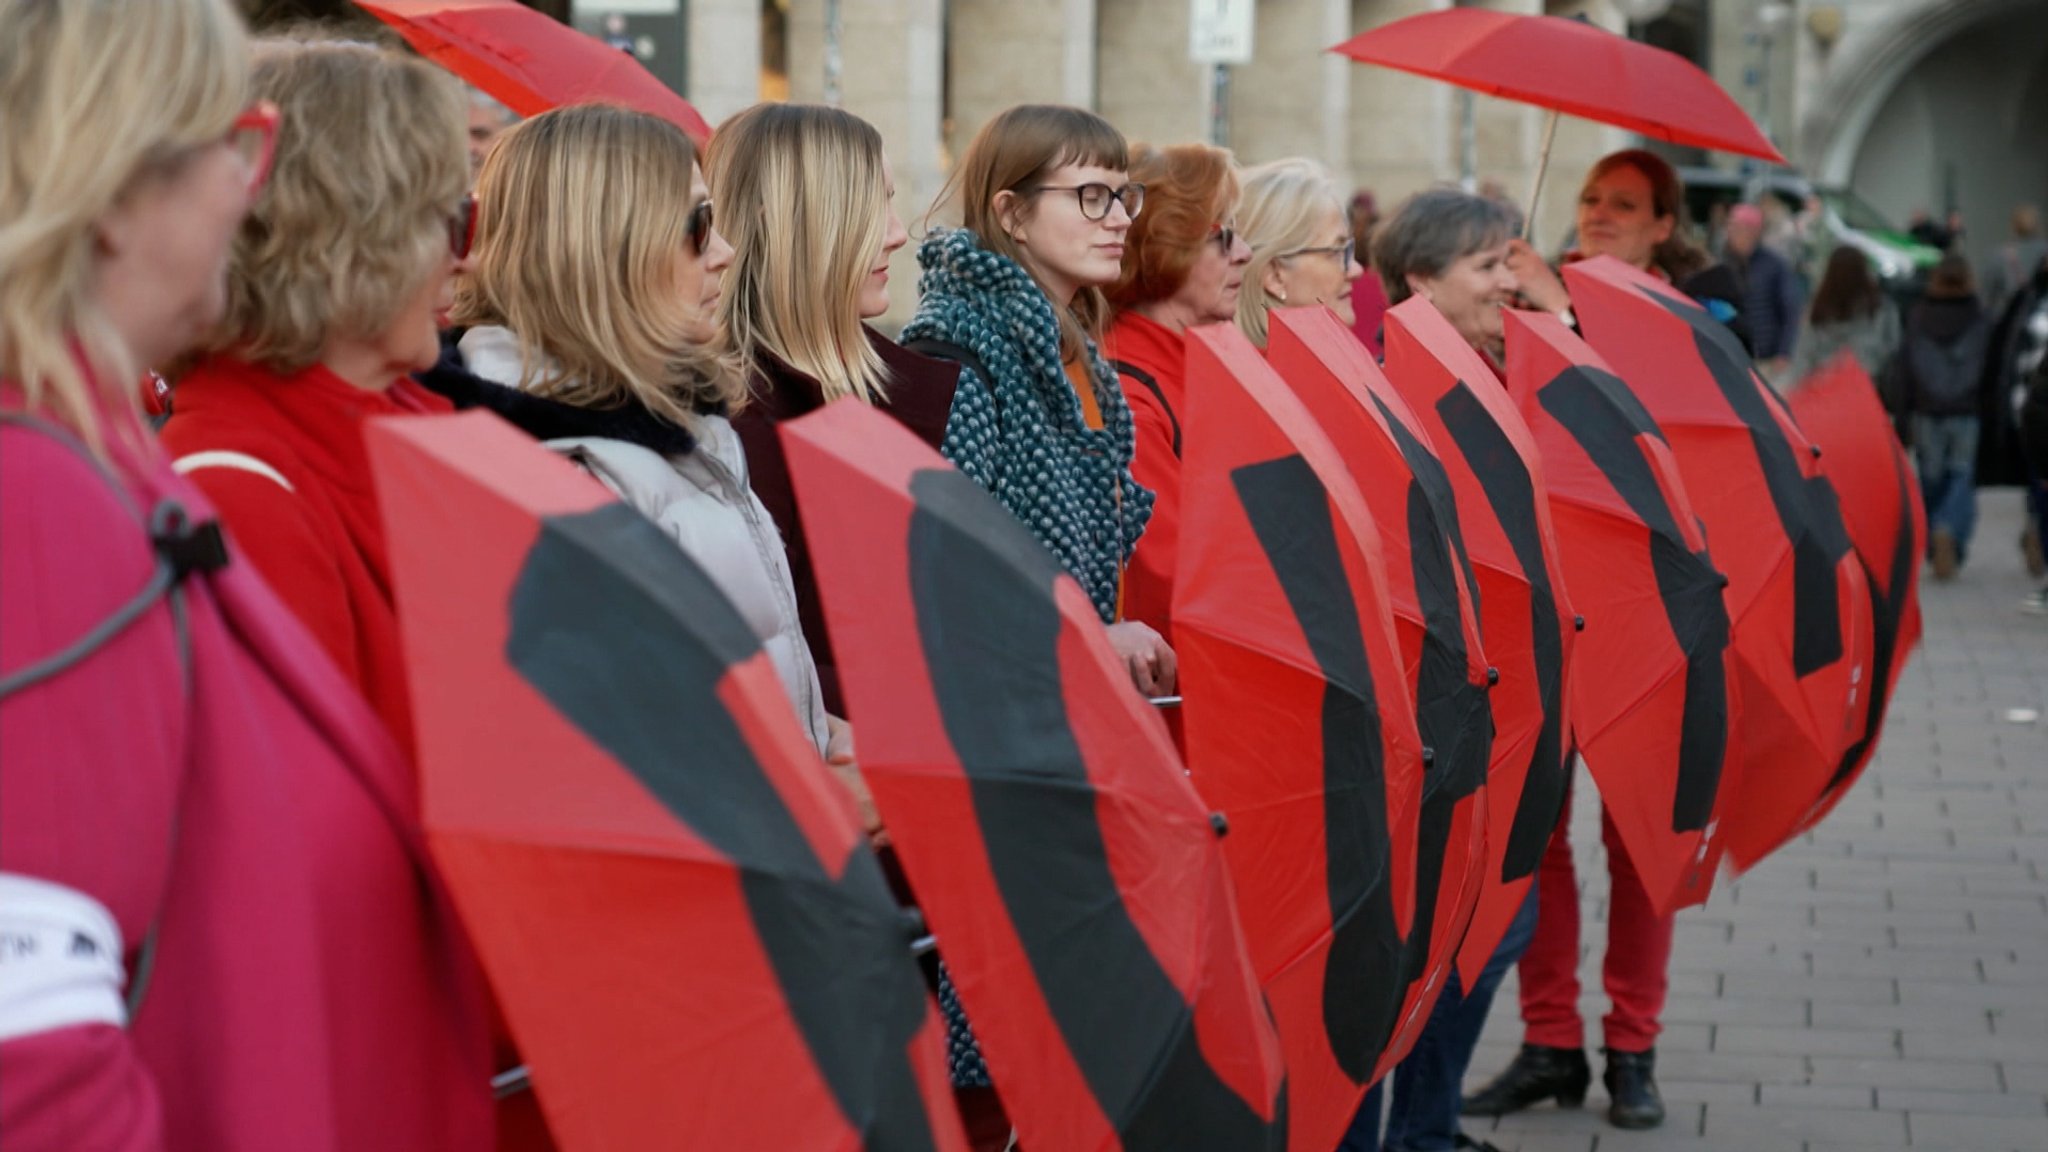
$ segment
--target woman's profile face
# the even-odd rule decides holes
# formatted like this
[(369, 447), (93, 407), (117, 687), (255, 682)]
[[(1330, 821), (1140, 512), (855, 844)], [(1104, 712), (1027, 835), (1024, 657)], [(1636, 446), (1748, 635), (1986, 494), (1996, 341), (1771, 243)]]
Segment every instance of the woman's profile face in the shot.
[[(720, 298), (723, 272), (732, 264), (734, 252), (706, 214), (704, 227), (695, 243), (686, 238), (676, 255), (676, 286), (681, 297), (696, 307), (696, 325), (700, 340), (708, 341), (715, 330), (717, 306)], [(710, 194), (700, 165), (693, 164), (688, 209), (693, 217), (709, 212)]]
[(889, 266), (892, 256), (908, 242), (908, 234), (894, 206), (896, 190), (893, 170), (885, 154), (881, 164), (884, 186), (883, 213), (886, 219), (881, 246), (870, 265), (862, 282), (859, 298), (861, 319), (870, 319), (883, 315), (889, 308)]
[(1510, 304), (1518, 284), (1507, 260), (1509, 245), (1505, 241), (1460, 256), (1432, 278), (1411, 274), (1407, 280), (1412, 290), (1430, 301), (1472, 347), (1498, 355), (1504, 339), (1504, 308)]
[(1113, 284), (1121, 273), (1125, 242), (1132, 220), (1128, 202), (1142, 198), (1124, 171), (1093, 165), (1067, 164), (1053, 171), (1035, 185), (1019, 190), (1006, 210), (998, 200), (998, 211), (1010, 236), (1024, 255), (1026, 265), (1048, 294), (1063, 304), (1081, 289)]
[(1676, 224), (1674, 217), (1657, 215), (1650, 178), (1631, 163), (1619, 163), (1588, 182), (1581, 195), (1576, 218), (1580, 251), (1586, 256), (1607, 255), (1644, 270), (1650, 267), (1656, 247), (1670, 237)]

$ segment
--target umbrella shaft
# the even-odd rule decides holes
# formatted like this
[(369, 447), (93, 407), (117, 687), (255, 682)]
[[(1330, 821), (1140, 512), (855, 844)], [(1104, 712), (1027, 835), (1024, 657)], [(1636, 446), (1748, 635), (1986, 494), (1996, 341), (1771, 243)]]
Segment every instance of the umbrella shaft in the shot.
[(491, 1078), (491, 1085), (495, 1098), (501, 1100), (531, 1090), (532, 1086), (529, 1069), (524, 1064), (495, 1075)]
[(1524, 225), (1524, 239), (1533, 241), (1538, 204), (1559, 120), (1559, 113), (1554, 109), (1548, 112), (1537, 168), (1530, 195), (1528, 209)]

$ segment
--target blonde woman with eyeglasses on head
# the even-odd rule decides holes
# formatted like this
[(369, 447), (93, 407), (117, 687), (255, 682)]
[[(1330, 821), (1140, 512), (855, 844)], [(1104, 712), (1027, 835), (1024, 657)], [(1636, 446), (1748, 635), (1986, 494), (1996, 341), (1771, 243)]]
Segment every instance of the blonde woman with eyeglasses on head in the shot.
[(798, 620), (794, 588), (775, 524), (750, 489), (746, 457), (728, 416), (745, 402), (744, 379), (716, 336), (719, 285), (734, 252), (715, 228), (709, 191), (688, 136), (660, 117), (611, 106), (582, 105), (554, 109), (513, 126), (497, 141), (477, 183), (478, 226), (473, 267), (461, 280), (453, 320), (468, 327), (458, 344), (470, 370), (441, 369), (425, 379), (460, 405), (488, 407), (583, 468), (663, 529), (731, 599), (772, 660), (807, 737), (829, 758), (846, 765), (842, 729), (827, 715), (816, 671)]
[(1307, 159), (1286, 159), (1246, 169), (1242, 176), (1243, 198), (1237, 213), (1238, 228), (1253, 252), (1238, 301), (1237, 322), (1248, 338), (1261, 349), (1266, 345), (1268, 311), (1278, 307), (1326, 306), (1348, 327), (1353, 323), (1352, 286), (1364, 273), (1350, 228), (1345, 200), (1335, 181), (1319, 164)]
[(229, 246), (264, 177), (277, 109), (252, 102), (245, 31), (226, 0), (0, 0), (0, 374), (0, 744), (0, 929), (12, 943), (0, 965), (0, 1125), (9, 1152), (181, 1149), (488, 1149), (492, 1140), (481, 980), (449, 944), (460, 932), (417, 851), (386, 817), (409, 772), (383, 727), (240, 556), (221, 543), (206, 498), (175, 474), (142, 425), (136, 397), (143, 369), (170, 364), (226, 312)]
[(776, 522), (787, 550), (803, 632), (816, 661), (828, 711), (843, 716), (844, 708), (798, 505), (776, 427), (849, 395), (890, 415), (935, 449), (942, 443), (959, 368), (905, 350), (864, 323), (888, 311), (889, 259), (908, 242), (907, 232), (893, 209), (894, 179), (881, 136), (870, 124), (848, 113), (824, 106), (770, 103), (756, 106), (722, 123), (708, 150), (706, 166), (720, 231), (734, 247), (733, 264), (724, 274), (719, 306), (720, 328), (748, 378), (748, 403), (732, 420), (746, 451), (752, 488)]

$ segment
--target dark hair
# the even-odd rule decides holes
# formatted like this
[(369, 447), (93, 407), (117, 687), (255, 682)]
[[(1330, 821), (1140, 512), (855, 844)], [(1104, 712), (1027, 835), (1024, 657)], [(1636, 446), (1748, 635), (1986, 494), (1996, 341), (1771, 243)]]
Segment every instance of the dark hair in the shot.
[(1839, 324), (1863, 319), (1877, 312), (1883, 304), (1883, 295), (1868, 258), (1862, 251), (1846, 245), (1839, 245), (1831, 253), (1811, 304), (1809, 319), (1814, 326)]
[(1121, 278), (1106, 291), (1110, 302), (1118, 310), (1170, 298), (1180, 290), (1216, 226), (1235, 206), (1241, 191), (1230, 152), (1204, 144), (1184, 144), (1161, 148), (1140, 144), (1132, 149), (1129, 179), (1147, 186), (1145, 209), (1128, 230)]
[(1414, 194), (1399, 204), (1375, 231), (1371, 256), (1391, 304), (1398, 304), (1413, 294), (1406, 280), (1410, 274), (1433, 278), (1462, 257), (1505, 242), (1515, 234), (1513, 211), (1494, 200), (1451, 187), (1437, 187)]
[(1930, 274), (1925, 293), (1926, 299), (1959, 299), (1972, 298), (1977, 295), (1977, 287), (1972, 267), (1966, 257), (1956, 254), (1951, 254), (1943, 257)]
[(1657, 217), (1674, 219), (1671, 235), (1653, 250), (1651, 261), (1670, 281), (1677, 283), (1710, 265), (1712, 259), (1690, 236), (1684, 206), (1684, 184), (1670, 163), (1655, 153), (1642, 149), (1628, 149), (1609, 154), (1594, 164), (1582, 185), (1582, 190), (1618, 167), (1627, 166), (1642, 174), (1651, 187), (1653, 212)]

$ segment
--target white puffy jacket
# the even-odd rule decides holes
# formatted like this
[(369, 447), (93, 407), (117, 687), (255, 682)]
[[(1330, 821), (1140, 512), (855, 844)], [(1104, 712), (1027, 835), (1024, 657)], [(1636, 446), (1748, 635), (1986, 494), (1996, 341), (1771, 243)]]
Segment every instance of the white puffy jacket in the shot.
[[(728, 421), (720, 415), (699, 415), (689, 430), (696, 442), (693, 451), (665, 453), (629, 440), (597, 434), (544, 439), (544, 445), (582, 466), (628, 504), (660, 526), (718, 585), (762, 642), (808, 735), (822, 755), (828, 740), (826, 714), (816, 669), (801, 631), (793, 583), (777, 527), (749, 486), (744, 448)], [(517, 389), (522, 375), (517, 337), (502, 326), (470, 329), (459, 343), (469, 371), (487, 381)]]

